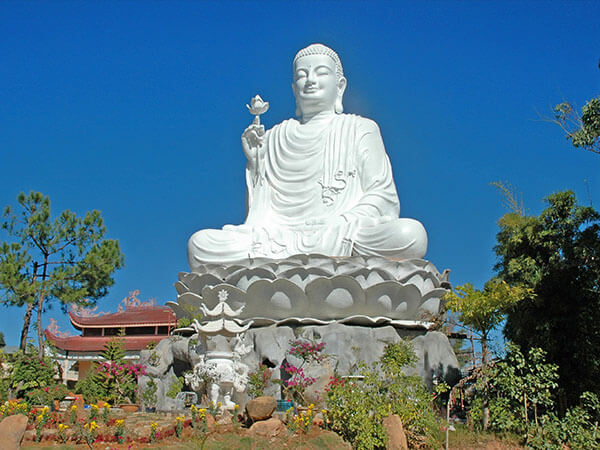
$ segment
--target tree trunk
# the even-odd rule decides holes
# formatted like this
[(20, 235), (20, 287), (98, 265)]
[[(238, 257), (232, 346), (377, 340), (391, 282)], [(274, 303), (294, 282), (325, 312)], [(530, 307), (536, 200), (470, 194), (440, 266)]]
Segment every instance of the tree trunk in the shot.
[(488, 360), (487, 337), (484, 333), (481, 338), (482, 356), (482, 365), (484, 380), (484, 394), (482, 414), (482, 426), (484, 430), (487, 430), (489, 426), (490, 415), (489, 402), (489, 387), (487, 377), (486, 369)]
[(34, 303), (27, 303), (26, 311), (24, 316), (22, 329), (20, 341), (20, 350), (26, 353), (27, 338), (32, 315), (34, 308)]
[[(20, 350), (26, 353), (27, 338), (31, 321), (31, 317), (33, 312), (34, 306), (34, 300), (32, 297), (30, 302), (27, 303), (26, 312), (24, 318), (23, 328), (22, 328), (20, 344)], [(36, 282), (37, 276), (38, 263), (34, 261), (33, 264), (32, 285)]]
[(43, 335), (42, 322), (43, 304), (45, 297), (45, 287), (44, 283), (46, 279), (47, 274), (48, 260), (48, 256), (45, 254), (44, 259), (42, 279), (42, 288), (39, 296), (37, 308), (37, 323), (38, 345), (39, 343), (38, 351), (38, 355), (40, 359), (44, 357), (44, 339)]
[(38, 345), (39, 343), (38, 351), (38, 355), (40, 359), (44, 357), (44, 340), (42, 326), (42, 318), (43, 304), (45, 295), (43, 289), (40, 294), (38, 303), (37, 308), (37, 323)]

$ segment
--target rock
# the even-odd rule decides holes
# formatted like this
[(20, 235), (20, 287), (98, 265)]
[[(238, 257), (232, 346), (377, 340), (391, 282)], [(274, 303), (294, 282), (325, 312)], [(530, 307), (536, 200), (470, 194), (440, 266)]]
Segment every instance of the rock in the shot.
[(271, 418), (267, 420), (261, 421), (255, 423), (250, 427), (249, 432), (256, 435), (268, 437), (274, 437), (285, 432), (286, 429), (284, 424), (279, 419)]
[(383, 424), (384, 429), (388, 437), (388, 443), (387, 450), (408, 450), (408, 444), (406, 436), (404, 432), (402, 422), (399, 416), (395, 415), (390, 415), (384, 419)]
[(26, 429), (28, 420), (27, 416), (21, 414), (17, 414), (5, 418), (0, 424), (0, 440), (2, 443), (2, 449), (8, 450), (19, 449)]
[(417, 369), (418, 374), (425, 382), (428, 388), (432, 389), (433, 376), (438, 377), (441, 381), (445, 381), (450, 385), (454, 385), (461, 377), (458, 362), (451, 345), (446, 335), (437, 331), (432, 331), (420, 336), (415, 337), (412, 341), (413, 347), (418, 358)]
[(312, 422), (313, 426), (316, 426), (322, 428), (324, 424), (324, 418), (322, 413), (320, 412), (319, 412), (315, 414), (315, 415)]
[[(244, 343), (254, 349), (242, 359), (253, 371), (262, 362), (274, 367), (273, 379), (278, 378), (278, 368), (284, 360), (291, 340), (300, 339), (325, 343), (324, 353), (332, 356), (320, 364), (311, 364), (304, 366), (306, 375), (318, 380), (306, 393), (312, 403), (319, 404), (322, 399), (316, 398), (316, 392), (322, 392), (334, 370), (340, 375), (356, 375), (359, 361), (370, 365), (379, 360), (386, 346), (404, 339), (411, 341), (418, 359), (416, 368), (404, 371), (409, 375), (418, 374), (431, 390), (434, 375), (452, 385), (460, 378), (460, 374), (458, 362), (446, 335), (437, 331), (429, 332), (423, 330), (397, 329), (392, 326), (375, 327), (361, 326), (351, 326), (338, 323), (333, 323), (326, 325), (310, 325), (294, 329), (288, 326), (272, 326), (252, 329), (246, 332)], [(289, 356), (286, 361), (298, 365), (299, 361)], [(269, 391), (276, 399), (280, 395)]]
[(277, 401), (273, 397), (267, 396), (261, 396), (263, 397), (258, 397), (248, 402), (246, 406), (246, 411), (248, 415), (253, 422), (262, 421), (271, 418), (271, 417), (277, 406)]

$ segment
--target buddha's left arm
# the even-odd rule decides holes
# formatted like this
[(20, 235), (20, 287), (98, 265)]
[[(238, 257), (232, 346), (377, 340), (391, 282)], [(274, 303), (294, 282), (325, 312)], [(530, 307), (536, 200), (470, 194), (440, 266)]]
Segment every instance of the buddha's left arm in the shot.
[(384, 216), (395, 218), (399, 217), (400, 207), (399, 201), (394, 181), (390, 161), (385, 149), (379, 128), (375, 122), (364, 118), (360, 124), (358, 140), (357, 165), (357, 174), (363, 193), (357, 204), (349, 211), (343, 214), (344, 218), (349, 221), (355, 218), (376, 218)]

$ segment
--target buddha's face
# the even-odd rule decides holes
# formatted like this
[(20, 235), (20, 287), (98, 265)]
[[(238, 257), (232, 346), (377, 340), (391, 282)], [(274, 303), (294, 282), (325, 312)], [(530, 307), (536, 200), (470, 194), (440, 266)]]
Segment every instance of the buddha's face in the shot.
[(297, 104), (302, 116), (311, 115), (325, 111), (335, 111), (336, 100), (343, 95), (346, 82), (345, 78), (338, 79), (336, 75), (335, 62), (328, 55), (308, 55), (300, 58), (295, 62), (294, 69), (294, 81), (292, 85)]

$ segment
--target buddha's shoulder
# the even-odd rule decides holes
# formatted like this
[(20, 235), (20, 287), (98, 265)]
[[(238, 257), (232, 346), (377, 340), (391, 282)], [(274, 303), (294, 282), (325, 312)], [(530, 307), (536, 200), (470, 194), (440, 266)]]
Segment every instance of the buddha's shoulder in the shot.
[(353, 114), (338, 114), (338, 120), (342, 120), (350, 122), (354, 126), (360, 130), (364, 132), (380, 132), (378, 124), (374, 120), (359, 115)]

